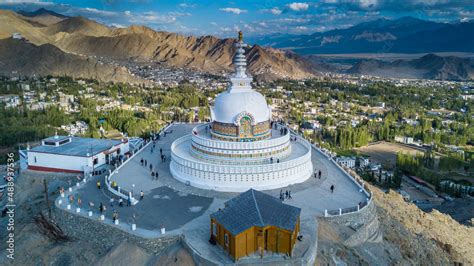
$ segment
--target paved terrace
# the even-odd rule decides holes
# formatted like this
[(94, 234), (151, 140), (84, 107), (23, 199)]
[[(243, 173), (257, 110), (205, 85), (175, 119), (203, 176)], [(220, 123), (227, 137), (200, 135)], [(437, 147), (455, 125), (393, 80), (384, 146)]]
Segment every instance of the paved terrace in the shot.
[[(84, 208), (90, 200), (96, 204), (93, 219), (98, 219), (97, 209), (99, 202), (103, 202), (108, 207), (106, 213), (106, 223), (111, 224), (112, 209), (119, 210), (120, 227), (124, 230), (131, 232), (130, 227), (122, 222), (132, 223), (134, 213), (138, 229), (134, 233), (146, 237), (160, 237), (159, 231), (162, 224), (166, 227), (167, 234), (184, 234), (187, 244), (199, 254), (204, 257), (218, 263), (232, 263), (220, 248), (209, 244), (209, 215), (217, 210), (224, 207), (224, 202), (238, 194), (193, 188), (172, 178), (169, 170), (170, 154), (170, 145), (176, 139), (189, 133), (197, 124), (178, 124), (170, 127), (167, 131), (172, 132), (159, 139), (152, 153), (152, 143), (147, 146), (126, 163), (117, 173), (112, 176), (111, 182), (115, 180), (120, 187), (133, 192), (135, 197), (139, 198), (138, 193), (142, 190), (146, 195), (137, 205), (130, 207), (118, 207), (116, 201), (114, 207), (110, 207), (109, 198), (103, 191), (96, 188), (96, 180), (101, 179), (103, 184), (103, 177), (96, 177), (71, 193), (77, 196), (81, 196)], [(296, 245), (295, 256), (309, 256), (310, 250), (315, 250), (317, 226), (314, 216), (323, 216), (325, 210), (353, 207), (359, 203), (367, 200), (366, 196), (355, 183), (344, 174), (342, 170), (323, 154), (313, 148), (312, 161), (315, 171), (322, 170), (322, 179), (312, 177), (302, 183), (282, 188), (283, 191), (290, 190), (293, 198), (284, 202), (301, 208), (301, 224), (304, 240)], [(158, 180), (152, 178), (149, 167), (150, 163), (159, 174)], [(265, 191), (272, 196), (279, 197), (280, 189)], [(161, 162), (160, 153), (160, 147), (167, 158), (166, 162)], [(278, 254), (264, 259), (270, 261), (281, 258)], [(148, 167), (141, 166), (140, 162), (142, 158), (148, 162)], [(330, 185), (335, 185), (335, 191), (331, 194)], [(61, 207), (65, 208), (66, 197)], [(74, 205), (71, 211), (76, 210)]]

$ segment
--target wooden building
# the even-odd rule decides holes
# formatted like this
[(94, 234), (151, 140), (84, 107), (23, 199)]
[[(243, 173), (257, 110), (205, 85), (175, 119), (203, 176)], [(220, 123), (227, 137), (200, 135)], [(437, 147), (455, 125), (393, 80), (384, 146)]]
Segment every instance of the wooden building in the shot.
[(225, 203), (225, 208), (216, 212), (211, 215), (211, 241), (219, 245), (236, 261), (240, 258), (257, 252), (262, 256), (267, 252), (283, 253), (291, 256), (293, 252), (294, 247), (300, 228), (300, 208), (284, 204), (278, 199), (264, 193), (251, 189)]

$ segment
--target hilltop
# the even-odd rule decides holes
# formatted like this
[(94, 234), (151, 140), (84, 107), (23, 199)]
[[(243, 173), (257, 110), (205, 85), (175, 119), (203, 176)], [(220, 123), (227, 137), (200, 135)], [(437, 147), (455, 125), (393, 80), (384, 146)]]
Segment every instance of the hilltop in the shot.
[[(56, 17), (59, 22), (40, 24), (31, 20), (45, 13), (45, 11), (31, 13), (24, 16), (11, 11), (0, 10), (0, 38), (6, 38), (18, 32), (34, 45), (41, 45), (46, 43), (56, 46), (64, 52), (89, 56), (109, 58), (115, 60), (131, 60), (139, 62), (157, 62), (171, 68), (183, 68), (218, 74), (232, 70), (232, 58), (235, 51), (234, 39), (220, 39), (213, 36), (190, 36), (154, 30), (144, 26), (133, 25), (127, 28), (116, 28), (107, 26), (83, 17)], [(253, 45), (245, 51), (248, 58), (249, 71), (259, 79), (292, 78), (301, 78), (310, 77), (315, 74), (310, 63), (305, 59), (291, 52)], [(48, 16), (52, 16), (49, 12)]]

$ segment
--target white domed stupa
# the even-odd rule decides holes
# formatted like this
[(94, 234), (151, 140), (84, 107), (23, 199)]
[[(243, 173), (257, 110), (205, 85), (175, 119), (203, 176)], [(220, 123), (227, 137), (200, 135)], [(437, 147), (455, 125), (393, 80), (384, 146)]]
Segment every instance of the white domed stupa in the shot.
[(236, 44), (237, 52), (233, 62), (236, 68), (236, 72), (231, 78), (231, 85), (228, 89), (217, 96), (214, 105), (211, 109), (211, 123), (200, 125), (194, 128), (192, 133), (176, 140), (171, 147), (171, 158), (170, 169), (173, 177), (187, 184), (200, 188), (224, 191), (242, 192), (251, 188), (259, 190), (278, 188), (305, 181), (312, 173), (313, 169), (311, 161), (311, 145), (305, 140), (298, 137), (290, 137), (290, 132), (286, 127), (271, 122), (271, 109), (263, 95), (251, 88), (252, 77), (246, 73), (246, 60), (242, 33), (239, 31), (239, 38)]

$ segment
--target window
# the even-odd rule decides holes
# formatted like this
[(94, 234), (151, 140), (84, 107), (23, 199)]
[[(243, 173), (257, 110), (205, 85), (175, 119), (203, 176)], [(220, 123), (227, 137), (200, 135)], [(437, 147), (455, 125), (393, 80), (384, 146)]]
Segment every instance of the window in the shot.
[(93, 165), (99, 164), (98, 163), (98, 158), (95, 158), (93, 161)]
[(227, 233), (225, 233), (224, 237), (224, 241), (226, 246), (229, 246), (229, 238)]
[(217, 224), (213, 223), (212, 224), (212, 234), (217, 237)]

